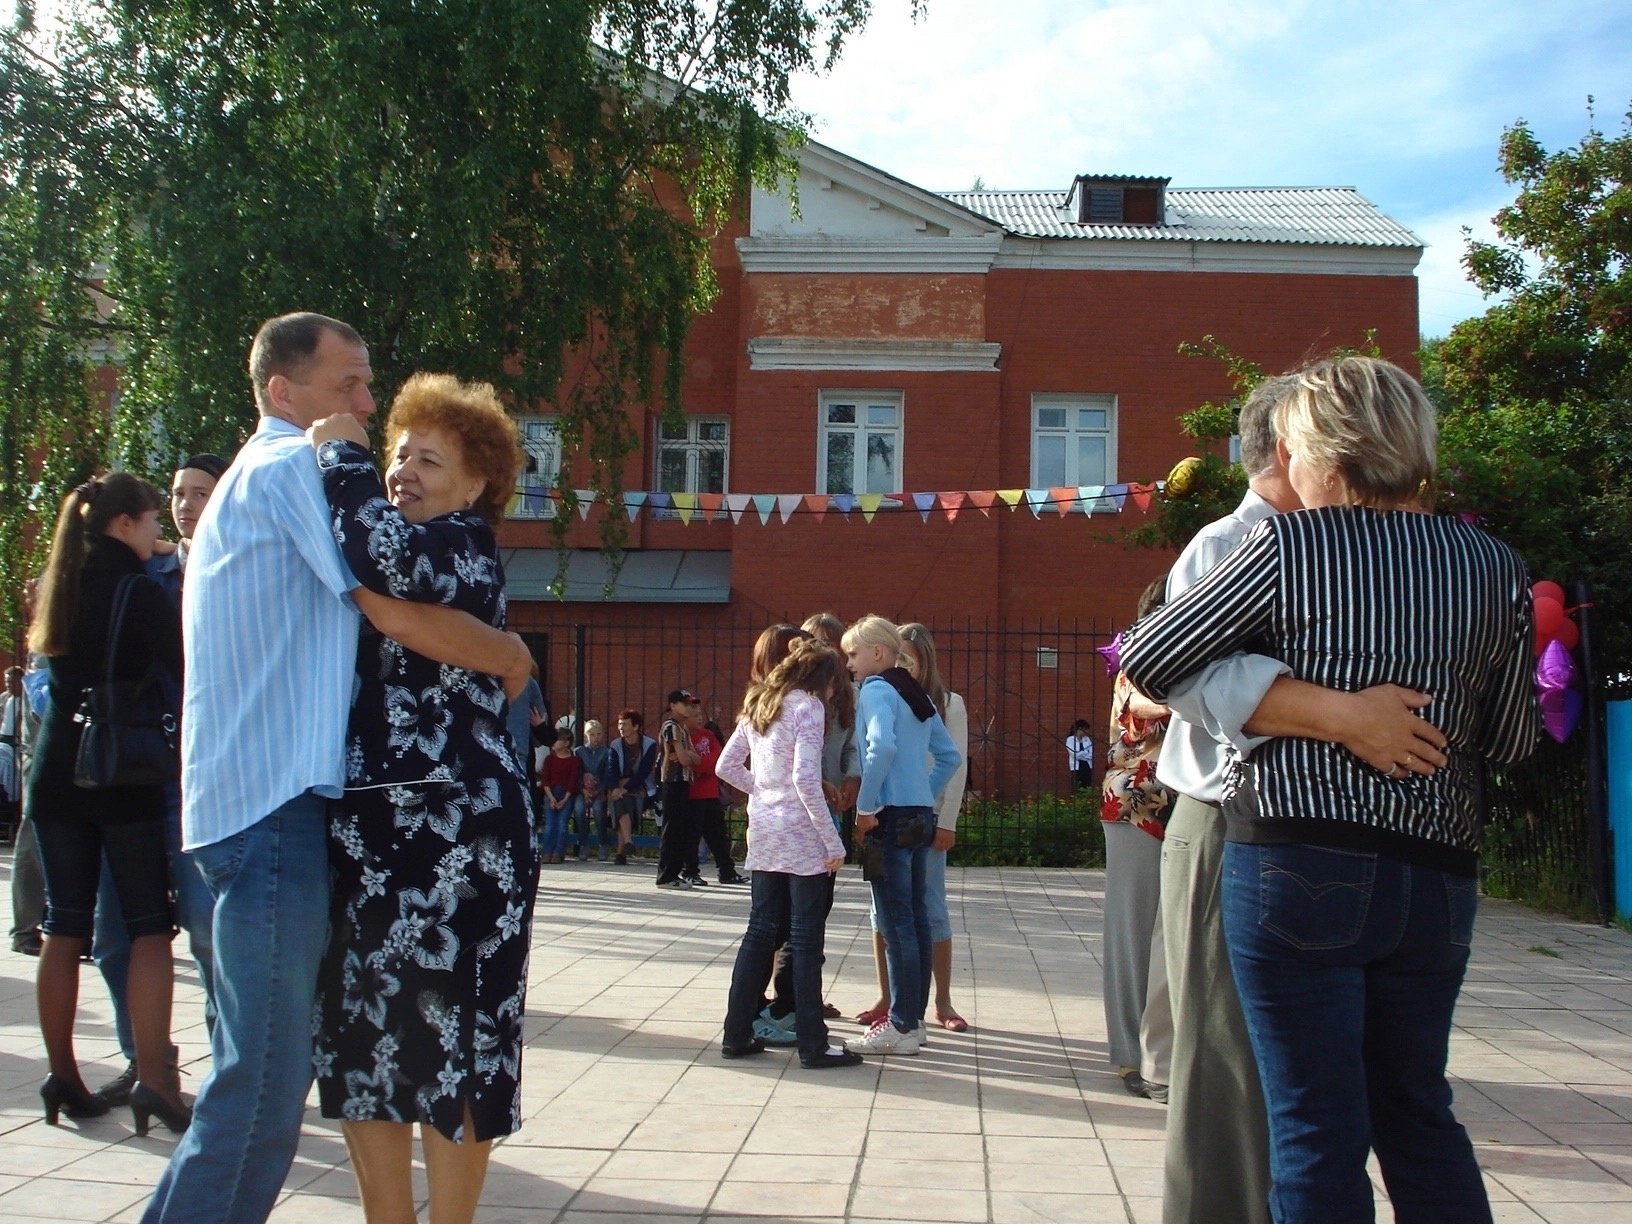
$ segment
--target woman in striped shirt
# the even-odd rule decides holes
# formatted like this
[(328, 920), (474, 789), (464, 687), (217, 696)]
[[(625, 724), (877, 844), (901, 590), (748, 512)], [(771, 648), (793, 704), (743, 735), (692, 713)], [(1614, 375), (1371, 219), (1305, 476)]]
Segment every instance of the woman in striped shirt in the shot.
[(1532, 635), (1526, 568), (1513, 551), (1457, 518), (1423, 513), (1422, 492), (1435, 471), (1437, 430), (1433, 409), (1413, 378), (1386, 362), (1351, 356), (1310, 366), (1276, 412), (1276, 431), (1305, 511), (1270, 517), (1201, 582), (1128, 633), (1121, 659), (1128, 676), (1153, 700), (1208, 663), (1239, 650), (1274, 656), (1290, 666), (1294, 679), (1349, 692), (1389, 682), (1433, 696), (1423, 715), (1447, 737), (1442, 769), (1411, 756), (1382, 772), (1335, 743), (1292, 737), (1269, 739), (1229, 767), (1223, 801), (1229, 827), (1222, 887), (1226, 937), (1269, 1112), (1273, 1216), (1278, 1222), (1372, 1220), (1373, 1195), (1364, 1164), (1374, 1148), (1399, 1219), (1489, 1220), (1489, 1208), (1470, 1142), (1453, 1115), (1445, 1072), (1449, 1032), (1473, 931), (1481, 822), (1476, 780), (1481, 759), (1508, 763), (1527, 754), (1540, 731), (1539, 712), (1530, 676)]

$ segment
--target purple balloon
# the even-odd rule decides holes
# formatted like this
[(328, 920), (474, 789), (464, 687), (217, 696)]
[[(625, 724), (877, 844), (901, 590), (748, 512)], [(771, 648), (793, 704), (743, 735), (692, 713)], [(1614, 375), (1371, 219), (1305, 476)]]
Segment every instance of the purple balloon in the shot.
[(1105, 661), (1107, 676), (1115, 676), (1120, 670), (1120, 653), (1122, 642), (1122, 636), (1119, 632), (1108, 645), (1096, 648), (1096, 653), (1101, 654)]
[(1545, 689), (1540, 696), (1544, 727), (1556, 742), (1563, 743), (1573, 731), (1582, 713), (1584, 702), (1582, 693), (1577, 688)]
[(1551, 690), (1565, 690), (1577, 684), (1578, 676), (1576, 665), (1568, 649), (1556, 638), (1548, 643), (1537, 662), (1535, 673), (1535, 679), (1539, 689), (1544, 693)]

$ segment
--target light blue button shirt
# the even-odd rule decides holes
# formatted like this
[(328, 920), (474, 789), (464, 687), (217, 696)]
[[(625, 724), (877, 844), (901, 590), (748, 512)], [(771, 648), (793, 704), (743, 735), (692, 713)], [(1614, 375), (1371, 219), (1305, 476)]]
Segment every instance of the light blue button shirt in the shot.
[(182, 729), (183, 842), (188, 850), (238, 834), (308, 789), (332, 798), (341, 796), (345, 775), (344, 748), (359, 630), (359, 613), (347, 593), (358, 586), (335, 542), (314, 453), (301, 430), (279, 419), (263, 418), (211, 495), (198, 525), (188, 561), (183, 596), (185, 683)]

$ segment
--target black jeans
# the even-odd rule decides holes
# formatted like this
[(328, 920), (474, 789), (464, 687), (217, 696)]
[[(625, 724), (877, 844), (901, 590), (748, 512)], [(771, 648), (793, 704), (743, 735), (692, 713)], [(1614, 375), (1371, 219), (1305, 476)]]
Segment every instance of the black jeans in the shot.
[(45, 885), (46, 912), (42, 930), (47, 934), (90, 940), (104, 854), (118, 895), (128, 937), (132, 940), (155, 934), (173, 935), (169, 871), (163, 819), (125, 823), (106, 823), (78, 820), (35, 821)]
[(660, 839), (657, 884), (666, 884), (687, 874), (696, 874), (698, 837), (693, 805), (689, 797), (689, 783), (682, 781), (662, 783), (662, 807), (663, 823)]
[(729, 834), (725, 821), (723, 804), (717, 799), (692, 800), (694, 835), (688, 845), (687, 875), (700, 874), (698, 844), (699, 838), (707, 844), (709, 853), (715, 864), (721, 882), (734, 877), (736, 872)]
[[(771, 981), (774, 993), (768, 1008), (774, 1018), (780, 1019), (796, 1011), (795, 984), (795, 974), (790, 942), (791, 934), (791, 924), (785, 922), (778, 930), (776, 940), (775, 966)], [(822, 913), (825, 929), (825, 920), (830, 915), (835, 895), (836, 877), (830, 873), (826, 877), (826, 898)]]
[(821, 971), (826, 915), (831, 899), (831, 875), (805, 876), (757, 870), (751, 873), (751, 911), (733, 971), (724, 1030), (725, 1044), (744, 1047), (753, 1039), (753, 1023), (761, 1004), (763, 986), (768, 977), (779, 928), (788, 925), (795, 1001), (795, 1022), (801, 1061), (818, 1058), (828, 1050), (828, 1031), (822, 1014)]

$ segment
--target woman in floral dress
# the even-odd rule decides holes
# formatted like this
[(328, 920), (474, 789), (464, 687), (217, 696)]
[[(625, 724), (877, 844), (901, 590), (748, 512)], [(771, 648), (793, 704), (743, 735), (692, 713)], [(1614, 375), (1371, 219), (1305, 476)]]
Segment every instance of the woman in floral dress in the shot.
[[(330, 810), (331, 925), (314, 1018), (316, 1067), (323, 1115), (341, 1118), (368, 1219), (412, 1219), (412, 1123), (421, 1122), (434, 1220), (472, 1218), (493, 1138), (518, 1130), (528, 939), (538, 869), (527, 784), (505, 728), (506, 702), (499, 678), (440, 665), (375, 632), (364, 621), (347, 747), (348, 794)], [(489, 387), (439, 375), (416, 375), (403, 386), (385, 426), (390, 463), (383, 486), (372, 457), (342, 420), (318, 423), (312, 436), (340, 547), (360, 583), (385, 595), (452, 606), (502, 628), (505, 616), (504, 581), (493, 532), (522, 460), (516, 428)]]

